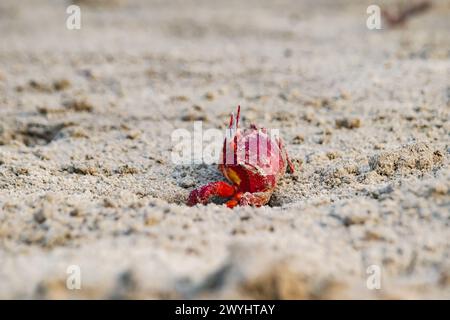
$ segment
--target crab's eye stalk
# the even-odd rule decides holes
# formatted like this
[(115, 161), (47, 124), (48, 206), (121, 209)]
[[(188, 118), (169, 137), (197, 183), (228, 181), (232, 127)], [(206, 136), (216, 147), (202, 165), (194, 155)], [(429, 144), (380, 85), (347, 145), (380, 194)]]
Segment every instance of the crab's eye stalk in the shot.
[(237, 149), (237, 139), (236, 132), (235, 132), (230, 128), (231, 129), (227, 129), (226, 136), (223, 146), (223, 163), (226, 164), (234, 164), (235, 162), (235, 156)]
[(237, 132), (238, 128), (239, 128), (240, 112), (240, 106), (239, 104), (237, 111), (236, 117), (235, 118), (234, 113), (231, 113), (229, 127), (232, 131)]
[(224, 164), (236, 164), (236, 158), (237, 146), (239, 138), (239, 130), (240, 110), (240, 106), (238, 106), (236, 117), (235, 117), (234, 113), (231, 113), (229, 125), (228, 129), (226, 130), (226, 134), (224, 143), (223, 148), (223, 160), (222, 158)]
[(229, 148), (230, 150), (235, 152), (237, 149), (237, 142), (239, 134), (238, 129), (239, 131), (240, 110), (240, 106), (239, 104), (237, 111), (236, 118), (233, 112), (231, 113), (229, 125), (228, 129), (226, 133), (224, 148)]

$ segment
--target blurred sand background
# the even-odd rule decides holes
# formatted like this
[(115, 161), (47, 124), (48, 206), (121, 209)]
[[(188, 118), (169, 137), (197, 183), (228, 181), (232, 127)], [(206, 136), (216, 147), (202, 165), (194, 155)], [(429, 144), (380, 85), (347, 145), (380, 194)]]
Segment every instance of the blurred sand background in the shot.
[[(0, 1), (0, 298), (279, 298), (283, 299), (334, 298), (450, 298), (450, 171), (449, 167), (450, 53), (450, 1), (435, 1), (431, 10), (410, 19), (404, 27), (370, 31), (366, 26), (368, 1), (239, 1), (180, 1), (75, 1), (81, 6), (82, 30), (66, 30), (67, 1)], [(184, 204), (190, 189), (222, 177), (215, 167), (203, 165), (177, 166), (171, 163), (171, 133), (178, 128), (193, 130), (193, 120), (203, 120), (203, 128), (225, 128), (229, 113), (241, 103), (244, 125), (254, 122), (269, 128), (279, 128), (298, 172), (286, 175), (276, 190), (268, 207), (258, 208), (244, 207), (231, 210), (217, 204), (190, 208)], [(66, 289), (67, 266), (77, 265), (81, 267), (82, 290)], [(381, 266), (381, 290), (369, 290), (366, 286), (368, 266)], [(377, 3), (391, 5), (393, 0)]]

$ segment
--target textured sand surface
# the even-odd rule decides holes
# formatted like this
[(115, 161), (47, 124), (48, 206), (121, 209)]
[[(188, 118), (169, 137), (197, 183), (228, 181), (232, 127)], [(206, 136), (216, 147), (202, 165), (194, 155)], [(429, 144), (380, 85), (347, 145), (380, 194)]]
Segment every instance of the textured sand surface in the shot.
[[(370, 31), (366, 27), (366, 1), (192, 1), (114, 1), (106, 6), (104, 1), (78, 1), (82, 10), (82, 30), (69, 31), (65, 27), (67, 1), (25, 1), (1, 0), (0, 13), (0, 298), (450, 298), (450, 136), (450, 2), (436, 0), (431, 11), (411, 19), (403, 28)], [(254, 122), (268, 128), (279, 128), (298, 172), (284, 176), (267, 207), (259, 208), (244, 207), (231, 210), (216, 204), (189, 208), (184, 204), (190, 190), (205, 183), (222, 178), (216, 167), (203, 165), (178, 166), (171, 163), (171, 133), (179, 127), (193, 131), (193, 120), (203, 120), (203, 128), (225, 128), (228, 116), (241, 103), (244, 125)], [(67, 266), (77, 265), (81, 267), (82, 290), (66, 289)], [(373, 264), (381, 267), (381, 290), (368, 290), (366, 269)]]

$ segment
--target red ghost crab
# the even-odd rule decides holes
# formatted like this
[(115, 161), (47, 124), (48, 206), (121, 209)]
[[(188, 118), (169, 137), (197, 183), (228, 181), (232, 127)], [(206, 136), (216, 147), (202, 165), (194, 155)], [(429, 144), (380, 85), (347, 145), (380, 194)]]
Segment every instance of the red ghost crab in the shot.
[(188, 205), (207, 204), (212, 197), (230, 198), (225, 204), (230, 208), (240, 205), (262, 206), (268, 203), (279, 179), (283, 177), (288, 165), (291, 172), (294, 172), (294, 167), (280, 137), (269, 135), (268, 129), (262, 128), (258, 129), (256, 125), (252, 125), (247, 129), (241, 130), (239, 126), (240, 114), (240, 106), (238, 106), (236, 118), (232, 112), (228, 130), (223, 146), (221, 158), (218, 168), (231, 184), (224, 181), (213, 182), (193, 190), (189, 196)]

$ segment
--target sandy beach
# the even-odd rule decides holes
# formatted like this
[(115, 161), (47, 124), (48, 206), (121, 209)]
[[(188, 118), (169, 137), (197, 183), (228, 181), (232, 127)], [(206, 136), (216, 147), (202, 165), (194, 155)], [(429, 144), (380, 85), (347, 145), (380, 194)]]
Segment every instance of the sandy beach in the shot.
[[(108, 1), (96, 0), (72, 1), (81, 7), (81, 30), (66, 29), (68, 1), (44, 0), (0, 1), (0, 299), (151, 299), (176, 298), (317, 299), (450, 299), (450, 2), (435, 0), (430, 10), (411, 18), (402, 26), (371, 30), (366, 27), (368, 1), (259, 0)], [(243, 127), (252, 123), (279, 130), (296, 169), (279, 182), (268, 205), (261, 207), (237, 207), (232, 210), (218, 203), (188, 207), (186, 201), (190, 191), (208, 182), (225, 179), (214, 165), (173, 163), (171, 156), (174, 146), (171, 135), (177, 129), (194, 130), (194, 121), (202, 121), (203, 129), (225, 129), (231, 112), (241, 105)], [(80, 269), (81, 288), (72, 290), (66, 286), (72, 265)], [(372, 270), (379, 270), (381, 285), (377, 290), (367, 285)], [(373, 1), (388, 8), (393, 1)]]

